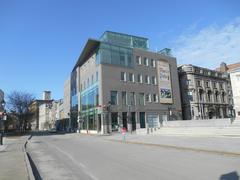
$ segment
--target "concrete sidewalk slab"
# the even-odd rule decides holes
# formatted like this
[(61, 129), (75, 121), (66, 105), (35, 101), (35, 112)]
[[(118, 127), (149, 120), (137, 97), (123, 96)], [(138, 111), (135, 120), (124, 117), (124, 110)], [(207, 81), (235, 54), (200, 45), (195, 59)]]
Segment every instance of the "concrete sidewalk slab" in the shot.
[[(240, 156), (240, 138), (220, 137), (197, 137), (175, 136), (153, 135), (139, 135), (127, 134), (126, 137), (126, 142), (144, 145), (150, 145), (168, 148), (172, 148), (186, 150), (190, 150), (206, 152), (213, 153), (231, 155), (235, 155)], [(104, 138), (108, 140), (122, 142), (123, 140), (123, 136), (117, 134), (112, 136)]]
[(2, 151), (0, 151), (0, 179), (3, 180), (17, 179), (18, 180), (27, 180), (28, 178), (28, 174), (25, 161), (25, 156), (23, 150), (23, 145), (27, 138), (27, 136), (21, 136), (23, 137), (6, 138), (5, 141), (5, 149)]

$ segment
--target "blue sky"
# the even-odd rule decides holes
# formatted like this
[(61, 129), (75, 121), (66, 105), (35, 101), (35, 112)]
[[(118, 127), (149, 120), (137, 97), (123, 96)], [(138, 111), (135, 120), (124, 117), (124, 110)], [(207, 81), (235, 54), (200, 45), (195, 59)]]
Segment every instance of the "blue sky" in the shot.
[(239, 53), (240, 51), (240, 0), (203, 0), (199, 1), (185, 0), (166, 1), (142, 0), (123, 1), (111, 0), (91, 1), (69, 0), (43, 0), (39, 1), (33, 0), (0, 0), (0, 88), (4, 90), (6, 94), (14, 90), (26, 91), (32, 93), (38, 98), (40, 98), (43, 90), (51, 90), (53, 99), (58, 99), (63, 97), (63, 89), (64, 81), (69, 75), (84, 45), (88, 38), (99, 38), (104, 31), (108, 30), (148, 37), (150, 42), (150, 48), (154, 50), (159, 50), (163, 48), (168, 47), (172, 49), (174, 54), (177, 58), (179, 64), (190, 63), (207, 67), (214, 68), (222, 61), (229, 63), (240, 61)]

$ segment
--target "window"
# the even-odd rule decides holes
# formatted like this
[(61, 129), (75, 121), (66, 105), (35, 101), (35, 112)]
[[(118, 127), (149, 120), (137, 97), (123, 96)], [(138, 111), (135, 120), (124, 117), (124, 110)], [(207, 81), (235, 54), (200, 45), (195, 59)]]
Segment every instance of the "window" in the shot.
[(219, 84), (220, 89), (223, 89), (223, 85), (224, 84), (220, 83)]
[(153, 94), (153, 102), (158, 102), (158, 98), (157, 94)]
[(125, 64), (125, 56), (124, 52), (121, 52), (120, 50), (120, 65), (124, 66)]
[(127, 67), (133, 67), (132, 56), (128, 54), (127, 57)]
[(130, 105), (135, 105), (135, 93), (134, 92), (130, 92)]
[(219, 100), (219, 95), (217, 91), (215, 94), (215, 99), (217, 103)]
[(150, 63), (151, 67), (156, 67), (156, 63), (154, 59), (151, 59)]
[(112, 131), (118, 131), (118, 126), (119, 128), (118, 123), (118, 113), (116, 112), (112, 112), (111, 115), (111, 119)]
[(117, 105), (117, 91), (111, 91), (111, 104), (113, 105)]
[(129, 80), (130, 82), (134, 82), (134, 74), (133, 73), (129, 73)]
[(90, 82), (89, 81), (89, 77), (87, 80), (87, 87), (89, 87)]
[(209, 87), (209, 82), (207, 80), (206, 85), (206, 87)]
[(86, 84), (84, 80), (84, 84), (83, 89), (85, 89), (86, 88)]
[(208, 91), (207, 94), (207, 98), (208, 102), (211, 102), (211, 91)]
[(122, 105), (127, 105), (127, 94), (124, 90), (122, 93)]
[(121, 79), (122, 81), (126, 81), (126, 73), (125, 72), (121, 72)]
[(199, 93), (199, 96), (200, 102), (203, 102), (204, 98), (203, 100), (203, 93), (202, 89)]
[(94, 82), (94, 75), (92, 75), (91, 80), (91, 84), (95, 83)]
[(155, 85), (157, 84), (156, 79), (156, 77), (154, 76), (152, 76), (152, 84)]
[(139, 65), (141, 65), (141, 57), (140, 56), (136, 56), (136, 63)]
[(144, 93), (139, 93), (139, 104), (140, 106), (144, 106), (145, 105), (144, 98)]
[(139, 113), (140, 119), (140, 128), (146, 128), (145, 116), (145, 112), (141, 112)]
[(98, 81), (98, 71), (96, 71), (96, 81)]
[(145, 78), (145, 83), (150, 84), (150, 79), (148, 75), (146, 75)]
[(225, 95), (224, 91), (221, 95), (222, 96), (221, 99), (222, 97), (222, 102), (225, 103)]
[(144, 57), (144, 62), (142, 63), (146, 66), (148, 66), (148, 58)]
[(216, 82), (213, 82), (213, 87), (216, 88)]
[(190, 91), (187, 92), (188, 96), (188, 100), (190, 101), (193, 101), (193, 93)]
[(197, 86), (201, 86), (201, 81), (199, 79), (197, 82)]
[(191, 84), (191, 79), (187, 79), (186, 84), (189, 85)]
[(240, 75), (236, 75), (237, 81), (240, 81)]
[(146, 100), (146, 102), (151, 102), (151, 94), (146, 94), (145, 98)]
[(140, 83), (142, 83), (142, 75), (140, 74), (138, 74), (137, 78), (137, 82)]

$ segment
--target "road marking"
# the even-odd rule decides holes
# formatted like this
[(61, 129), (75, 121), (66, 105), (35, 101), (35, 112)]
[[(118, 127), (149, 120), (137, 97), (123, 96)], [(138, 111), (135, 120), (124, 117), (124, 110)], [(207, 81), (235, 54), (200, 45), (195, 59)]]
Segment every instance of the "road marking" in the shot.
[(76, 165), (83, 169), (84, 171), (90, 178), (94, 180), (98, 180), (98, 178), (91, 173), (83, 163), (77, 161), (69, 154), (61, 149), (57, 146), (46, 142), (47, 144), (53, 147), (58, 150), (58, 151), (66, 156)]
[[(148, 146), (157, 147), (168, 148), (180, 150), (185, 150), (197, 152), (202, 152), (206, 153), (217, 154), (231, 156), (240, 156), (240, 153), (236, 152), (221, 151), (215, 150), (211, 150), (196, 148), (187, 147), (179, 146), (170, 145), (162, 144), (156, 144), (148, 143), (133, 141), (126, 141), (125, 144), (134, 144)], [(104, 139), (108, 141), (123, 143), (122, 142), (122, 140), (108, 139)]]

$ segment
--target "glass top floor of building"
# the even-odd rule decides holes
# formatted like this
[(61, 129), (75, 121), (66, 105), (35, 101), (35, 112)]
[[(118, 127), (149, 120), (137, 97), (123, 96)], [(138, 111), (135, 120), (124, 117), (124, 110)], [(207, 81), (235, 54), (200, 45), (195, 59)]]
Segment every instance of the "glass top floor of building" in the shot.
[(120, 33), (109, 31), (105, 31), (101, 37), (100, 36), (100, 41), (105, 42), (116, 45), (121, 46), (132, 48), (137, 48), (141, 49), (148, 50), (149, 48), (148, 38), (147, 38), (136, 36)]

